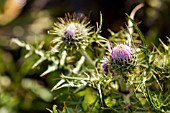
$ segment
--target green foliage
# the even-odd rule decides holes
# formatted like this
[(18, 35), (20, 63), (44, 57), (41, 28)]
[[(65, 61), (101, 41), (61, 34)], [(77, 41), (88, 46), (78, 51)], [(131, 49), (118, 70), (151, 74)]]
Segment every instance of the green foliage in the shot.
[[(27, 107), (20, 110), (29, 109), (32, 105), (36, 105), (36, 96), (46, 102), (50, 102), (54, 99), (54, 104), (52, 108), (42, 102), (42, 105), (38, 105), (34, 107), (42, 106), (52, 113), (92, 113), (90, 112), (99, 113), (112, 112), (116, 113), (145, 112), (170, 112), (170, 101), (169, 97), (170, 93), (170, 85), (169, 81), (170, 75), (170, 39), (168, 39), (169, 44), (165, 44), (160, 40), (161, 45), (158, 47), (149, 48), (142, 33), (135, 22), (133, 17), (128, 16), (129, 21), (133, 26), (128, 26), (126, 30), (123, 30), (117, 33), (110, 31), (111, 35), (108, 39), (101, 36), (102, 18), (101, 14), (100, 21), (96, 26), (96, 31), (84, 25), (84, 21), (79, 23), (76, 16), (76, 25), (77, 24), (84, 28), (80, 31), (85, 31), (86, 35), (80, 33), (69, 36), (65, 36), (65, 31), (71, 22), (75, 22), (73, 16), (70, 20), (68, 16), (65, 22), (61, 17), (59, 26), (55, 26), (53, 31), (55, 36), (52, 42), (55, 41), (56, 46), (52, 46), (45, 50), (45, 46), (50, 47), (49, 41), (41, 41), (37, 44), (25, 42), (15, 38), (11, 40), (12, 45), (14, 43), (21, 47), (23, 52), (24, 56), (21, 56), (21, 60), (24, 60), (20, 68), (18, 74), (16, 68), (13, 66), (6, 67), (13, 79), (11, 84), (11, 79), (7, 76), (5, 74), (6, 69), (1, 68), (0, 83), (0, 105), (5, 107), (11, 112), (15, 106), (22, 106)], [(113, 65), (107, 62), (110, 67), (114, 67), (110, 70), (105, 72), (101, 66), (103, 58), (110, 58), (110, 48), (106, 46), (109, 43), (113, 46), (121, 43), (126, 44), (133, 48), (135, 52), (136, 59), (133, 69), (126, 71), (116, 71), (116, 63)], [(39, 75), (43, 78), (48, 79), (47, 81), (51, 86), (51, 92), (44, 86), (39, 83), (39, 81), (31, 78), (24, 78), (22, 77), (31, 74)], [(13, 98), (9, 94), (13, 92), (7, 90), (9, 83), (17, 90), (13, 93), (19, 93), (20, 94)], [(134, 32), (129, 32), (133, 27), (139, 37), (133, 37)], [(11, 57), (8, 64), (15, 65)], [(24, 99), (29, 101), (28, 103), (24, 102), (22, 104), (20, 99)], [(86, 46), (81, 47), (84, 39), (86, 43)], [(127, 68), (120, 65), (119, 68)], [(18, 91), (24, 90), (23, 94)], [(5, 65), (1, 61), (0, 65)], [(31, 94), (34, 98), (29, 98)], [(0, 54), (4, 53), (0, 50)], [(18, 96), (22, 96), (22, 98), (18, 98)], [(75, 38), (80, 38), (81, 40), (77, 39)], [(4, 57), (2, 54), (0, 57)], [(4, 81), (8, 81), (5, 84)]]
[[(142, 41), (141, 45), (137, 45), (133, 42), (136, 49), (137, 57), (137, 64), (135, 67), (135, 69), (130, 72), (126, 73), (119, 73), (120, 77), (117, 73), (109, 74), (103, 74), (99, 67), (100, 63), (93, 61), (98, 61), (102, 59), (97, 56), (102, 56), (100, 52), (102, 50), (98, 49), (97, 54), (95, 59), (87, 53), (88, 48), (90, 51), (94, 51), (94, 48), (102, 48), (107, 50), (103, 42), (107, 42), (106, 39), (100, 38), (101, 36), (98, 34), (100, 30), (101, 26), (97, 28), (99, 29), (93, 35), (97, 38), (92, 42), (98, 45), (92, 47), (92, 45), (87, 48), (70, 54), (70, 51), (65, 50), (58, 53), (54, 53), (50, 51), (45, 52), (45, 51), (41, 49), (43, 47), (35, 48), (28, 44), (13, 38), (12, 42), (14, 42), (20, 46), (25, 48), (29, 51), (29, 55), (37, 54), (40, 58), (33, 66), (33, 68), (38, 67), (42, 62), (47, 61), (52, 63), (48, 65), (48, 69), (39, 76), (43, 76), (52, 72), (58, 71), (61, 74), (57, 74), (56, 78), (59, 80), (56, 84), (52, 89), (52, 91), (59, 90), (64, 88), (68, 88), (68, 94), (65, 100), (61, 100), (65, 103), (62, 110), (57, 109), (55, 105), (53, 106), (53, 110), (48, 110), (52, 113), (92, 112), (152, 112), (165, 112), (169, 110), (169, 101), (168, 97), (169, 93), (166, 91), (168, 87), (165, 78), (168, 78), (170, 73), (169, 70), (169, 46), (164, 44), (161, 40), (163, 46), (159, 48), (154, 47), (152, 51), (146, 44), (144, 37), (134, 20), (129, 17), (134, 26), (134, 28), (139, 35), (140, 40)], [(110, 38), (114, 43), (119, 42), (113, 37), (118, 36), (116, 33), (112, 33), (112, 37)], [(121, 78), (121, 74), (126, 74), (127, 79)], [(123, 86), (126, 89), (122, 90)], [(60, 94), (65, 95), (67, 94), (60, 93)], [(61, 98), (58, 95), (57, 98)], [(126, 31), (122, 33), (127, 33)], [(95, 56), (95, 51), (93, 55)], [(123, 35), (126, 36), (126, 34)]]

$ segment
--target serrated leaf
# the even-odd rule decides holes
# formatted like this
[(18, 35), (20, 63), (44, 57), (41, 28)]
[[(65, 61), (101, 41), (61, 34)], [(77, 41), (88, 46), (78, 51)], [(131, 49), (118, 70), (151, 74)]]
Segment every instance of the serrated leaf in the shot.
[(62, 55), (61, 59), (60, 60), (60, 66), (63, 66), (65, 63), (66, 58), (67, 54), (66, 50), (65, 52), (64, 50), (61, 55)]
[(164, 49), (168, 51), (168, 46), (163, 43), (161, 39), (159, 39), (159, 40), (163, 46), (164, 48)]
[(76, 74), (77, 74), (85, 60), (85, 57), (83, 55), (77, 63), (76, 68), (73, 69), (73, 73)]
[(42, 57), (35, 63), (34, 64), (32, 67), (33, 69), (39, 65), (41, 63), (47, 59), (44, 57)]
[(55, 86), (54, 87), (53, 86), (52, 91), (60, 89), (66, 87), (84, 87), (86, 85), (82, 84), (77, 84), (79, 85), (74, 84), (74, 82), (70, 81), (71, 82), (67, 83), (57, 86), (59, 87)]
[(140, 30), (135, 22), (131, 17), (127, 15), (130, 21), (132, 22), (135, 29), (137, 33), (138, 33), (143, 45), (146, 46), (146, 42), (145, 41), (144, 36)]
[(50, 90), (53, 91), (59, 87), (59, 86), (65, 82), (65, 79), (62, 79)]
[(25, 43), (21, 41), (16, 38), (13, 38), (11, 41), (11, 42), (16, 44), (21, 47), (24, 47), (25, 45)]
[(58, 65), (49, 65), (47, 70), (40, 75), (40, 77), (42, 77), (50, 73), (51, 72), (55, 71), (58, 67)]

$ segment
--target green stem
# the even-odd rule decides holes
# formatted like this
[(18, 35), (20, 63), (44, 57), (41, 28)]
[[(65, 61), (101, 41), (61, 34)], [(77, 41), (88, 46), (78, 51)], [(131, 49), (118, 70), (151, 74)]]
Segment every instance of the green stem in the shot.
[(120, 91), (124, 93), (129, 92), (128, 88), (126, 84), (126, 82), (122, 75), (119, 75), (118, 84), (119, 82)]
[(89, 64), (93, 66), (94, 68), (95, 66), (95, 64), (91, 58), (87, 53), (85, 50), (80, 50), (80, 52), (85, 58), (88, 63)]
[(129, 107), (131, 106), (130, 99), (131, 94), (130, 93), (128, 94), (124, 95), (126, 94), (123, 95), (125, 106), (125, 113), (129, 113)]
[(130, 89), (127, 85), (127, 81), (125, 79), (122, 75), (119, 75), (118, 84), (119, 82), (120, 92), (124, 93), (123, 94), (123, 97), (125, 105), (125, 113), (128, 113), (128, 110), (130, 106), (130, 99), (131, 93)]

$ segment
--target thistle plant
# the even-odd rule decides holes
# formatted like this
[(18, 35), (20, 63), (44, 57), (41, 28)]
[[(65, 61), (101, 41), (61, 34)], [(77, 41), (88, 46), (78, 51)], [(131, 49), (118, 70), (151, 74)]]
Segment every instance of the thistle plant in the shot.
[[(162, 46), (157, 48), (158, 47), (149, 48), (142, 33), (138, 27), (134, 20), (134, 13), (141, 8), (141, 4), (133, 10), (131, 15), (128, 18), (128, 25), (126, 30), (115, 33), (111, 31), (111, 35), (108, 39), (104, 38), (100, 35), (102, 24), (102, 18), (100, 18), (100, 22), (97, 26), (96, 32), (93, 30), (89, 22), (84, 16), (76, 14), (71, 15), (67, 14), (65, 18), (58, 18), (59, 22), (55, 23), (52, 30), (49, 31), (50, 34), (54, 34), (54, 38), (51, 42), (52, 49), (48, 51), (45, 51), (40, 48), (36, 48), (28, 44), (15, 39), (12, 41), (14, 42), (30, 51), (31, 55), (37, 54), (40, 58), (33, 66), (33, 68), (40, 66), (43, 61), (48, 61), (48, 69), (40, 76), (49, 75), (53, 72), (56, 76), (56, 83), (51, 90), (58, 93), (55, 99), (58, 99), (52, 110), (48, 109), (50, 113), (81, 112), (112, 112), (119, 113), (142, 112), (170, 112), (169, 93), (169, 83), (168, 83), (170, 72), (170, 62), (169, 58), (170, 56), (169, 51), (170, 45), (166, 45), (161, 41)], [(138, 34), (137, 38), (133, 37), (134, 33)], [(95, 43), (95, 48), (91, 45)], [(65, 98), (61, 98), (63, 94)], [(58, 104), (60, 108), (56, 108)]]

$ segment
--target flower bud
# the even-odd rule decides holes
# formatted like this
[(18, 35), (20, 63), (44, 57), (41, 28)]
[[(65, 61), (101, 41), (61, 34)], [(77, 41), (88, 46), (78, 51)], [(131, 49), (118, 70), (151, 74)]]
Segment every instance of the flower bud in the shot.
[(53, 27), (53, 29), (49, 31), (50, 34), (54, 34), (56, 36), (54, 40), (51, 41), (52, 47), (52, 48), (54, 51), (58, 51), (62, 49), (73, 50), (77, 50), (81, 48), (85, 49), (88, 45), (91, 42), (89, 41), (92, 33), (91, 31), (92, 27), (89, 26), (89, 22), (88, 22), (86, 17), (81, 14), (76, 14), (74, 13), (73, 15), (67, 14), (65, 18), (58, 18), (59, 22), (56, 22)]

